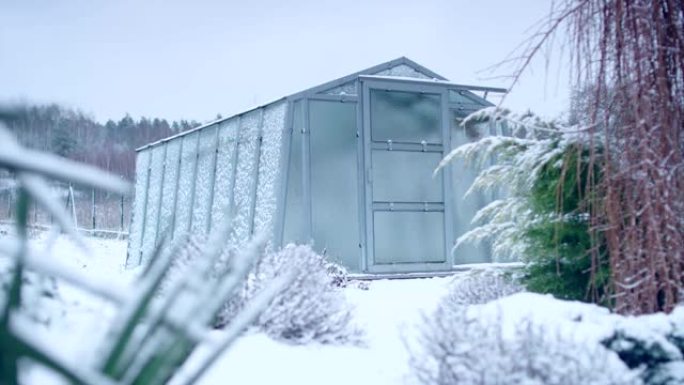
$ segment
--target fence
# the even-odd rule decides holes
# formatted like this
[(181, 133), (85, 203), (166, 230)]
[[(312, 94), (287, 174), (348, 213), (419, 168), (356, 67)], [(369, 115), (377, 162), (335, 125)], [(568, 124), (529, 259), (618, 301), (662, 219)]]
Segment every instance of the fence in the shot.
[[(132, 197), (120, 195), (88, 188), (79, 188), (73, 185), (55, 184), (52, 191), (61, 198), (77, 229), (81, 231), (100, 236), (127, 237), (130, 220), (130, 207)], [(14, 208), (17, 196), (13, 181), (5, 179), (4, 188), (0, 188), (0, 221), (10, 222), (14, 220), (15, 213)], [(52, 225), (54, 219), (39, 207), (33, 205), (30, 210), (29, 225), (33, 227), (46, 227)]]

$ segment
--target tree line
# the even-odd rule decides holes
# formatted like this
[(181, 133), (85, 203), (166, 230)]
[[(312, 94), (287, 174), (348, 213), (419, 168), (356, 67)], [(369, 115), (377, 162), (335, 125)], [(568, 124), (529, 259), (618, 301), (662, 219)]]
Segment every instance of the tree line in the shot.
[(118, 121), (110, 119), (103, 124), (81, 111), (54, 104), (45, 105), (22, 105), (12, 108), (13, 117), (7, 126), (23, 145), (33, 149), (50, 152), (74, 160), (90, 164), (130, 180), (135, 178), (135, 149), (146, 144), (198, 126), (199, 122), (192, 120), (169, 121), (165, 119), (142, 117), (136, 120), (127, 114)]

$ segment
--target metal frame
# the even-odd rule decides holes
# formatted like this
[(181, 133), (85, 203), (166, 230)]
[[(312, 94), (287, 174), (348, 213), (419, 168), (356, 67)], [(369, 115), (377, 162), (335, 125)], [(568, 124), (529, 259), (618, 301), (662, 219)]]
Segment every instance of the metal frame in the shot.
[(303, 127), (301, 132), (302, 136), (302, 181), (303, 211), (304, 219), (303, 223), (304, 227), (304, 234), (310, 242), (312, 239), (313, 222), (312, 213), (311, 188), (311, 174), (310, 161), (311, 157), (310, 148), (310, 129), (309, 106), (309, 101), (307, 97), (302, 100), (303, 116)]
[(360, 256), (361, 260), (359, 264), (362, 272), (366, 272), (368, 268), (369, 251), (368, 250), (368, 222), (366, 214), (366, 180), (365, 149), (364, 142), (365, 144), (364, 115), (364, 110), (365, 100), (363, 94), (363, 85), (361, 81), (356, 81), (358, 100), (356, 108), (357, 120), (356, 118), (357, 140), (357, 185), (358, 195), (357, 199), (358, 205), (359, 236), (361, 251)]
[[(508, 92), (503, 88), (480, 86), (459, 84), (451, 82), (445, 79), (438, 80), (436, 79), (428, 79), (392, 76), (366, 75), (363, 74), (358, 76), (361, 81), (387, 81), (397, 83), (417, 84), (428, 85), (435, 85), (445, 87), (453, 90), (464, 91), (482, 91), (502, 93)], [(474, 97), (480, 100), (487, 100), (473, 94)]]
[(229, 188), (229, 196), (228, 200), (229, 206), (229, 211), (228, 215), (233, 216), (235, 212), (236, 207), (235, 196), (235, 185), (237, 178), (237, 169), (239, 153), (241, 139), (241, 128), (242, 120), (241, 116), (237, 116), (235, 138), (233, 146), (233, 155), (231, 167), (231, 180)]
[(175, 184), (173, 202), (173, 208), (170, 227), (171, 239), (174, 239), (175, 235), (176, 221), (176, 216), (178, 201), (178, 192), (179, 188), (181, 171), (183, 155), (183, 149), (186, 141), (184, 136), (183, 137), (179, 146), (179, 153), (177, 165), (177, 174)]
[(214, 143), (214, 152), (212, 161), (211, 166), (212, 172), (211, 170), (212, 177), (210, 180), (209, 193), (210, 195), (208, 204), (209, 208), (207, 217), (206, 230), (208, 234), (211, 230), (211, 226), (213, 214), (213, 204), (215, 192), (215, 185), (217, 166), (217, 159), (219, 151), (219, 130), (222, 125), (226, 124), (226, 122), (222, 122), (216, 124)]
[(294, 100), (287, 100), (287, 108), (281, 141), (280, 160), (280, 166), (277, 186), (276, 211), (274, 214), (274, 220), (273, 227), (274, 231), (273, 238), (273, 243), (276, 248), (283, 248), (284, 227), (286, 211), (288, 184), (289, 186), (289, 166), (292, 148), (291, 147), (294, 124)]
[(193, 181), (190, 193), (190, 200), (189, 204), (190, 206), (190, 210), (189, 219), (187, 225), (186, 232), (191, 232), (193, 223), (194, 215), (193, 209), (194, 207), (197, 182), (196, 184), (199, 159), (199, 147), (201, 136), (201, 130), (197, 130), (197, 139), (195, 145), (195, 154), (193, 167), (193, 171), (191, 180)]
[(301, 98), (313, 96), (320, 96), (320, 93), (352, 81), (356, 80), (360, 75), (376, 73), (403, 64), (409, 66), (429, 77), (440, 80), (447, 80), (446, 78), (411, 60), (403, 56), (396, 59), (370, 67), (360, 71), (355, 72), (351, 74), (322, 84), (291, 95), (290, 98)]
[(154, 246), (157, 246), (159, 240), (159, 236), (161, 217), (161, 208), (163, 200), (164, 194), (163, 195), (164, 189), (163, 190), (166, 173), (166, 168), (168, 148), (168, 144), (164, 144), (164, 158), (162, 166), (162, 173), (160, 183), (160, 187), (159, 198), (157, 206), (157, 213), (158, 217), (157, 219), (155, 233)]
[(259, 121), (256, 134), (255, 143), (256, 147), (254, 151), (254, 158), (253, 162), (254, 168), (254, 174), (252, 178), (252, 185), (250, 188), (250, 194), (252, 198), (249, 214), (249, 234), (254, 235), (254, 227), (255, 223), (257, 195), (259, 180), (259, 169), (261, 162), (263, 135), (263, 130), (265, 110), (266, 106), (260, 109)]
[(355, 95), (337, 95), (317, 94), (313, 94), (315, 95), (310, 95), (305, 98), (312, 100), (328, 101), (351, 102), (357, 102), (359, 96)]
[[(138, 256), (138, 266), (142, 263), (143, 252), (142, 248), (145, 234), (144, 230), (147, 220), (147, 207), (149, 191), (150, 173), (151, 169), (152, 153), (150, 149), (146, 169), (147, 171), (145, 177), (145, 191), (143, 203), (143, 206), (140, 212), (143, 215), (141, 229), (139, 240), (139, 243), (136, 249)], [(131, 220), (133, 220), (133, 216), (131, 216)]]

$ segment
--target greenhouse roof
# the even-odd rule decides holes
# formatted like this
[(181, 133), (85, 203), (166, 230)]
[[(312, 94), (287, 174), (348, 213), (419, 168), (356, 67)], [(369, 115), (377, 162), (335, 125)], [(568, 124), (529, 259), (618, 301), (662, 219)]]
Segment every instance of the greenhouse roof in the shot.
[[(197, 127), (157, 141), (147, 144), (136, 149), (137, 152), (191, 133), (212, 125), (223, 122), (286, 99), (297, 99), (308, 96), (323, 93), (343, 86), (358, 79), (396, 81), (430, 85), (435, 84), (448, 86), (456, 90), (469, 91), (480, 91), (485, 92), (504, 93), (508, 91), (503, 88), (476, 86), (453, 83), (444, 77), (412, 60), (402, 56), (396, 59), (388, 61), (324, 83), (290, 95), (285, 96), (229, 116), (208, 122)], [(421, 78), (393, 75), (390, 70), (403, 65), (423, 76)], [(340, 92), (341, 97), (355, 97), (355, 95)], [(471, 95), (477, 99), (484, 100), (478, 96)], [(383, 72), (390, 71), (388, 75)]]

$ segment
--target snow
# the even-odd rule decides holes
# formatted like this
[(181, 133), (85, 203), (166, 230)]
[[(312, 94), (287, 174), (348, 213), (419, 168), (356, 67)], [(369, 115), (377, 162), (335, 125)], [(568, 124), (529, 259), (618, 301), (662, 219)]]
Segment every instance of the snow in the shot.
[(197, 168), (195, 180), (195, 194), (193, 207), (192, 234), (206, 234), (208, 230), (209, 218), (211, 210), (211, 195), (213, 192), (214, 168), (214, 164), (216, 157), (216, 146), (217, 134), (216, 130), (218, 125), (205, 127), (200, 131), (199, 152)]
[(164, 170), (162, 192), (162, 202), (160, 208), (158, 229), (159, 233), (157, 237), (158, 241), (166, 235), (170, 236), (172, 229), (176, 195), (176, 189), (179, 179), (179, 163), (181, 151), (181, 140), (169, 141), (164, 145), (166, 149), (165, 163)]
[(229, 209), (232, 198), (234, 170), (233, 167), (233, 162), (236, 155), (237, 146), (236, 146), (238, 123), (238, 119), (234, 118), (227, 121), (222, 122), (219, 128), (218, 137), (219, 142), (216, 160), (216, 166), (214, 186), (214, 198), (212, 204), (212, 226), (220, 223), (225, 217)]
[[(58, 350), (60, 356), (72, 361), (78, 359), (79, 363), (86, 364), (93, 356), (93, 350), (104, 336), (106, 321), (115, 315), (114, 305), (63, 282), (59, 282), (56, 297), (42, 297), (37, 305), (41, 308), (40, 320), (30, 323), (30, 332), (33, 341), (38, 341), (41, 346), (48, 346)], [(86, 237), (81, 237), (92, 254), (88, 254), (69, 237), (51, 232), (36, 232), (28, 245), (30, 252), (37, 254), (48, 254), (52, 257), (51, 264), (59, 264), (59, 269), (69, 271), (73, 274), (87, 274), (86, 278), (112, 290), (118, 288), (126, 289), (138, 271), (124, 270), (126, 242), (121, 240)], [(33, 367), (24, 383), (31, 384), (62, 384), (49, 370)], [(12, 234), (12, 227), (1, 226), (0, 234)], [(0, 235), (0, 241), (7, 242), (10, 238), (6, 235)], [(128, 293), (122, 292), (122, 296)]]
[(195, 185), (197, 155), (198, 141), (200, 132), (196, 131), (192, 133), (182, 137), (181, 162), (177, 193), (177, 200), (175, 206), (175, 220), (174, 236), (180, 235), (189, 232), (192, 218), (192, 203)]
[(233, 240), (235, 244), (241, 245), (249, 238), (250, 232), (250, 219), (253, 214), (253, 201), (252, 188), (255, 182), (254, 177), (258, 160), (257, 155), (261, 121), (261, 115), (264, 110), (255, 110), (242, 116), (240, 122), (240, 134), (237, 158), (237, 166), (235, 178), (235, 183), (233, 187), (234, 193), (235, 215), (234, 219), (235, 231)]
[(276, 212), (277, 190), (277, 186), (279, 186), (281, 167), (281, 156), (283, 144), (283, 129), (285, 126), (285, 119), (287, 107), (287, 102), (284, 101), (267, 107), (264, 113), (263, 126), (263, 142), (261, 148), (258, 173), (258, 184), (256, 194), (256, 203), (254, 217), (254, 232), (259, 233), (263, 232), (272, 233), (273, 221)]
[(147, 197), (145, 217), (145, 225), (143, 229), (141, 252), (146, 257), (151, 254), (155, 247), (160, 210), (162, 185), (163, 181), (165, 157), (166, 155), (166, 145), (153, 147), (151, 150), (151, 155), (147, 192)]
[[(455, 283), (480, 271), (491, 271), (502, 266), (473, 265), (471, 271), (458, 272), (450, 277), (364, 281), (350, 281), (344, 292), (347, 299), (354, 307), (355, 324), (364, 332), (362, 345), (348, 345), (314, 343), (298, 345), (274, 340), (253, 328), (237, 339), (228, 351), (224, 352), (197, 383), (205, 385), (232, 383), (258, 384), (295, 383), (300, 385), (339, 384), (417, 384), (410, 365), (411, 353), (419, 351), (425, 320), (430, 317)], [(617, 329), (624, 329), (644, 340), (658, 342), (666, 332), (671, 331), (674, 323), (684, 321), (684, 308), (669, 316), (661, 314), (637, 318), (621, 317), (595, 305), (557, 300), (550, 296), (522, 292), (480, 305), (469, 305), (468, 314), (484, 323), (499, 323), (504, 338), (512, 337), (522, 320), (542, 326), (551, 333), (572, 339), (582, 346), (595, 347)], [(114, 305), (75, 288), (64, 282), (58, 282), (57, 297), (41, 299), (42, 321), (31, 327), (32, 340), (58, 348), (60, 357), (72, 362), (89, 363), (116, 313)], [(121, 296), (140, 270), (124, 270), (126, 241), (83, 237), (93, 255), (88, 255), (67, 236), (48, 232), (39, 232), (30, 240), (30, 250), (36, 254), (43, 254), (48, 248), (56, 263), (64, 264), (63, 268), (86, 274), (101, 285), (123, 291)], [(208, 340), (194, 354), (185, 369), (192, 373), (193, 365), (227, 339), (234, 330), (213, 331)], [(57, 376), (45, 369), (30, 367), (26, 383), (61, 384)], [(673, 375), (684, 377), (684, 366), (676, 362), (668, 365)], [(5, 233), (12, 231), (5, 227), (0, 230), (0, 242), (8, 243)]]
[(128, 253), (131, 259), (128, 263), (132, 266), (137, 265), (142, 241), (143, 223), (143, 219), (145, 215), (145, 201), (148, 184), (149, 164), (151, 157), (151, 150), (145, 150), (138, 153), (136, 163), (136, 176), (134, 197), (131, 217), (130, 238)]
[(349, 346), (313, 344), (305, 345), (291, 345), (271, 340), (262, 333), (251, 332), (240, 339), (202, 378), (199, 384), (206, 385), (233, 383), (268, 384), (281, 383), (345, 385), (366, 383), (377, 385), (403, 383), (409, 376), (409, 352), (404, 344), (415, 340), (417, 327), (422, 323), (422, 314), (429, 314), (436, 306), (441, 296), (445, 295), (452, 277), (439, 278), (400, 280), (381, 280), (371, 282), (368, 290), (363, 290), (353, 283), (347, 290), (347, 297), (355, 306), (357, 323), (365, 332), (366, 346)]

